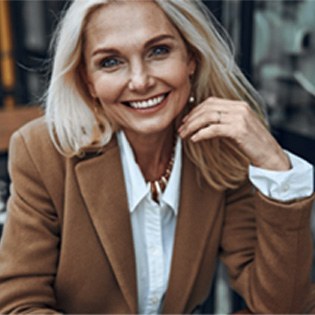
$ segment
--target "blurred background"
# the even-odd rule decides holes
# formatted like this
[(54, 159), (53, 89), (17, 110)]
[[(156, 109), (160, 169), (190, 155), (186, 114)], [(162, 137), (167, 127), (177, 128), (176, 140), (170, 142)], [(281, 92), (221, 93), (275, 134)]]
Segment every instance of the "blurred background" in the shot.
[[(203, 1), (223, 25), (234, 42), (237, 61), (247, 77), (263, 96), (273, 133), (283, 147), (303, 157), (314, 165), (315, 159), (315, 1), (311, 0), (232, 0)], [(10, 181), (7, 168), (8, 144), (12, 132), (31, 119), (42, 115), (41, 100), (49, 79), (50, 67), (49, 43), (59, 15), (69, 5), (70, 1), (28, 0), (0, 0), (0, 232), (4, 221)], [(228, 313), (242, 305), (242, 301), (226, 285), (224, 269), (218, 266), (218, 280), (212, 292), (212, 297), (205, 306), (205, 312)], [(313, 215), (311, 224), (315, 236), (315, 220)], [(315, 283), (315, 270), (312, 278)]]

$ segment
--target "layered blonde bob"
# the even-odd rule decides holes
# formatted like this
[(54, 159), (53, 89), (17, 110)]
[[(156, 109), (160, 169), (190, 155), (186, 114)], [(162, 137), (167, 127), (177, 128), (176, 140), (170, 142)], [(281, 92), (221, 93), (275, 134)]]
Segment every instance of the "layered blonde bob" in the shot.
[[(46, 111), (45, 115), (52, 140), (59, 151), (66, 156), (82, 155), (87, 150), (100, 150), (109, 142), (117, 128), (105, 115), (103, 110), (95, 110), (95, 102), (87, 90), (81, 75), (83, 61), (84, 33), (88, 18), (94, 10), (109, 3), (129, 0), (74, 0), (63, 16), (56, 31), (53, 43), (54, 54), (52, 74), (46, 97)], [(192, 89), (196, 105), (210, 96), (235, 100), (241, 100), (247, 102), (263, 121), (264, 120), (259, 96), (244, 76), (234, 61), (232, 50), (226, 35), (203, 3), (198, 0), (154, 0), (177, 29), (183, 38), (189, 50), (197, 61), (197, 69), (192, 80)], [(238, 148), (229, 139), (215, 139), (194, 144), (189, 141), (184, 141), (184, 150), (208, 184), (219, 190), (236, 187), (247, 177), (248, 162), (246, 158)]]

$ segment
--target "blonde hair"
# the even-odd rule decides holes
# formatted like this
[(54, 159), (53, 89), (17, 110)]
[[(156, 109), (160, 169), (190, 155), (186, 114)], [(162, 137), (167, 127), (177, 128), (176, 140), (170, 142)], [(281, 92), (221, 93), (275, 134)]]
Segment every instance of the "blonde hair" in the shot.
[[(82, 62), (83, 33), (89, 16), (97, 8), (114, 0), (75, 0), (65, 14), (56, 32), (54, 61), (51, 80), (47, 93), (46, 102), (46, 118), (51, 137), (56, 146), (61, 153), (68, 156), (79, 155), (87, 149), (100, 149), (109, 142), (115, 129), (114, 124), (108, 120), (103, 112), (93, 111), (96, 107), (92, 98), (87, 91), (80, 74), (80, 66)], [(241, 100), (247, 102), (263, 121), (263, 116), (260, 97), (241, 72), (235, 63), (231, 47), (227, 36), (203, 3), (199, 0), (155, 0), (156, 4), (161, 8), (172, 23), (176, 27), (196, 61), (197, 68), (192, 81), (192, 88), (197, 104), (210, 96), (235, 100)], [(228, 139), (215, 139), (194, 144), (189, 141), (184, 141), (184, 149), (191, 160), (197, 167), (202, 176), (208, 184), (219, 190), (236, 187), (247, 177), (248, 161), (245, 155)]]

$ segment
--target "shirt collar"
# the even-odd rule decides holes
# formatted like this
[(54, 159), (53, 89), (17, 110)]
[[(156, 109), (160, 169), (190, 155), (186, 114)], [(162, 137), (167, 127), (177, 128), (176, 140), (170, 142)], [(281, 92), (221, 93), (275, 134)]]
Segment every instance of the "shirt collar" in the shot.
[[(118, 143), (120, 150), (124, 176), (127, 193), (128, 203), (130, 212), (133, 212), (141, 201), (150, 193), (150, 187), (148, 183), (146, 183), (139, 167), (135, 160), (135, 157), (131, 147), (123, 131), (118, 131), (117, 136)], [(166, 203), (171, 207), (177, 216), (179, 203), (180, 181), (182, 158), (182, 143), (180, 138), (178, 137), (175, 148), (175, 152), (174, 163), (170, 178), (165, 190), (161, 197), (161, 203)]]
[(167, 204), (173, 209), (175, 214), (177, 215), (178, 211), (179, 200), (180, 192), (180, 179), (181, 175), (182, 157), (182, 142), (180, 138), (178, 136), (175, 148), (175, 152), (174, 163), (170, 178), (165, 190), (161, 198), (161, 201), (165, 202)]
[(130, 212), (133, 212), (141, 200), (150, 192), (149, 185), (146, 183), (139, 167), (135, 160), (135, 157), (131, 147), (123, 131), (117, 132), (117, 137), (120, 150), (124, 176), (127, 193), (129, 208)]

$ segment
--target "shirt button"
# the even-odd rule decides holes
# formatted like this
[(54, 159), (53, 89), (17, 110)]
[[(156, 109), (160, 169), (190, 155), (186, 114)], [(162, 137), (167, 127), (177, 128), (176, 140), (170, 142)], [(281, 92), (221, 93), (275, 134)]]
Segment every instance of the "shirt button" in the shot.
[(288, 192), (289, 188), (290, 188), (289, 185), (290, 184), (284, 184), (282, 187), (282, 191), (284, 192)]
[(151, 299), (151, 303), (155, 305), (159, 302), (159, 299), (156, 297), (152, 297)]

